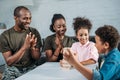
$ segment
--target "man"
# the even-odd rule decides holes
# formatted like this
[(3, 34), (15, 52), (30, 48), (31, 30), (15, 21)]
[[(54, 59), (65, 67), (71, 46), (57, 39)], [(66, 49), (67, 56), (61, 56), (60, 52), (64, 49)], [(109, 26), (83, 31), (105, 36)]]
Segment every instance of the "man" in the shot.
[(21, 73), (25, 73), (32, 69), (34, 69), (36, 67), (35, 62), (36, 61), (39, 59), (40, 59), (40, 49), (42, 45), (41, 42), (41, 38), (39, 32), (34, 28), (30, 27), (31, 20), (32, 16), (31, 18), (31, 13), (29, 9), (23, 6), (19, 6), (17, 7), (16, 7), (14, 11), (14, 15), (15, 25), (11, 28), (10, 29), (3, 32), (0, 37), (0, 51), (2, 52), (7, 64), (7, 65), (12, 66), (14, 66), (18, 68), (18, 69)]

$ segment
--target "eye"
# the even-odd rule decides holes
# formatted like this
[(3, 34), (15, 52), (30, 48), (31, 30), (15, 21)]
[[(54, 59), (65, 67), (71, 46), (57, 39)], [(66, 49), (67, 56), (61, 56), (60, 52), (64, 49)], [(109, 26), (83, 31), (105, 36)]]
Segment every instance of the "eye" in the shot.
[(87, 36), (87, 34), (84, 35)]
[(31, 17), (28, 19), (31, 20)]
[(23, 20), (31, 20), (31, 17), (24, 17)]
[(26, 17), (24, 17), (23, 20), (26, 20)]
[(61, 25), (64, 27), (66, 27), (66, 25)]
[(57, 24), (57, 28), (60, 28), (62, 26), (58, 25)]
[(80, 34), (81, 38), (83, 35), (84, 34)]

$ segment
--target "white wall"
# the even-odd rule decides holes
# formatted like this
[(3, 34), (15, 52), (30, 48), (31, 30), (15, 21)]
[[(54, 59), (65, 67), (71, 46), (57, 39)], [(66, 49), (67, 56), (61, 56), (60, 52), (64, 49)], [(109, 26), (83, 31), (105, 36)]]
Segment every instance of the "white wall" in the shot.
[[(30, 4), (30, 5), (24, 4), (24, 2), (23, 1), (23, 5), (27, 6), (31, 11), (32, 13), (32, 21), (31, 26), (32, 26), (38, 29), (40, 33), (42, 38), (44, 38), (53, 33), (49, 30), (49, 26), (51, 22), (51, 19), (54, 13), (60, 13), (64, 15), (66, 19), (67, 23), (67, 35), (72, 36), (74, 35), (74, 32), (72, 26), (73, 18), (80, 16), (88, 18), (92, 21), (93, 25), (90, 35), (94, 35), (94, 31), (100, 26), (103, 26), (105, 24), (109, 24), (115, 26), (120, 32), (120, 0), (33, 0), (33, 5)], [(13, 12), (14, 8), (19, 5), (21, 5), (16, 1), (20, 1), (18, 0), (4, 0), (0, 0), (0, 22), (4, 22), (7, 26), (8, 29), (14, 25)], [(0, 34), (3, 31), (5, 30), (0, 30)], [(13, 2), (13, 1), (14, 1), (14, 5)], [(29, 4), (29, 2), (27, 3)]]

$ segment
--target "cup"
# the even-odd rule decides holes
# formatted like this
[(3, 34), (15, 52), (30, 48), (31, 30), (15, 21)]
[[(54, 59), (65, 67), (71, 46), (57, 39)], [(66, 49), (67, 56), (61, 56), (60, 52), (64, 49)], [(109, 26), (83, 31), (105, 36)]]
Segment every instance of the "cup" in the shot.
[[(60, 62), (60, 64), (62, 68), (63, 69), (68, 70), (72, 68), (72, 67), (64, 58), (63, 56), (63, 58)], [(71, 48), (70, 47), (67, 47), (63, 48), (63, 54), (64, 54), (68, 51), (66, 50)]]
[(67, 61), (63, 59), (64, 60), (61, 60), (60, 64), (62, 69), (66, 70), (70, 70), (72, 67)]
[(64, 47), (63, 50), (63, 54), (65, 54), (66, 53), (69, 48), (70, 50), (70, 47)]

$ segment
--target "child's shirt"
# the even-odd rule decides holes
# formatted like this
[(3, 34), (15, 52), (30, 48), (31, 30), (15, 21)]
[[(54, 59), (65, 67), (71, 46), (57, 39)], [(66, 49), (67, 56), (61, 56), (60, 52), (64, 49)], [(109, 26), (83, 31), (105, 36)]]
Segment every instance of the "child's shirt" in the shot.
[(87, 43), (83, 45), (79, 42), (72, 43), (74, 44), (72, 45), (71, 49), (73, 52), (78, 54), (78, 59), (80, 62), (91, 59), (95, 60), (97, 63), (98, 57), (99, 57), (97, 48), (95, 47), (95, 43), (91, 42), (88, 41)]
[(112, 50), (105, 56), (105, 60), (100, 70), (99, 71), (95, 70), (93, 70), (93, 80), (120, 80), (120, 53), (118, 49), (116, 48)]

